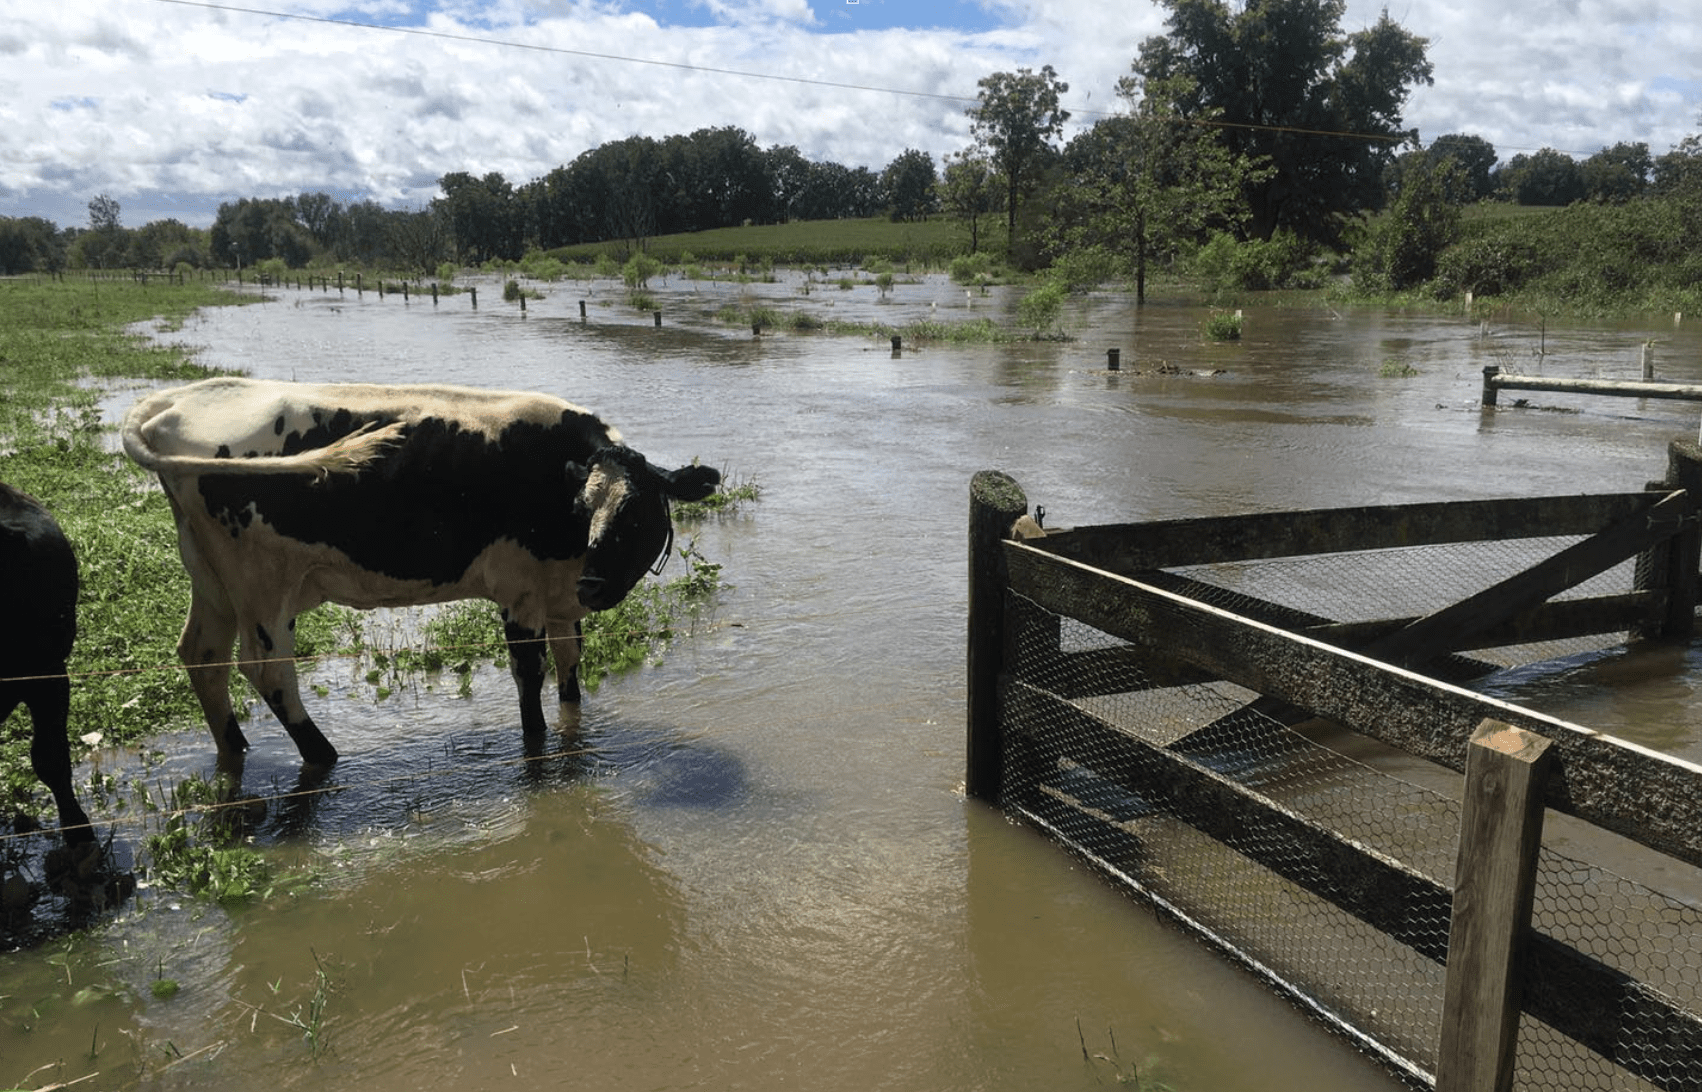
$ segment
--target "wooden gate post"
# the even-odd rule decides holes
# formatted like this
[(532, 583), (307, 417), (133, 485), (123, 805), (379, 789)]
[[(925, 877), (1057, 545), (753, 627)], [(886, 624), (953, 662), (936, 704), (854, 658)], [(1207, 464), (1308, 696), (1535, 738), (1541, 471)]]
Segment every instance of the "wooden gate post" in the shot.
[(1542, 799), (1549, 741), (1533, 733), (1492, 719), (1481, 722), (1469, 746), (1444, 990), (1444, 998), (1435, 1092), (1506, 1092), (1511, 1088), (1521, 1002), (1520, 957), (1530, 921), (1543, 815)]
[(1691, 502), (1681, 529), (1673, 538), (1667, 552), (1668, 573), (1666, 584), (1669, 595), (1666, 619), (1660, 635), (1667, 639), (1688, 640), (1694, 632), (1694, 616), (1702, 580), (1702, 525), (1698, 521), (1698, 508), (1702, 506), (1702, 447), (1695, 442), (1679, 439), (1669, 443), (1668, 487), (1685, 489)]
[(969, 524), (969, 597), (967, 613), (967, 704), (966, 791), (970, 797), (997, 803), (1001, 793), (1003, 754), (998, 693), (1006, 640), (1005, 589), (1008, 579), (1002, 544), (1009, 536), (1013, 524), (1028, 511), (1026, 496), (1016, 481), (1001, 471), (977, 471), (971, 482)]

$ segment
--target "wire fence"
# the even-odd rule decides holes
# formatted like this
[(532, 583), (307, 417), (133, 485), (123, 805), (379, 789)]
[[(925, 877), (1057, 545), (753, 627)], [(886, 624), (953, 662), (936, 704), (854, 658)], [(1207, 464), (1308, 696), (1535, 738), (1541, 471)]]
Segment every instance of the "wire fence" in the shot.
[[(977, 792), (1038, 826), (1412, 1082), (1428, 1088), (1460, 1052), (1450, 1041), (1450, 945), (1459, 926), (1455, 882), (1479, 844), (1462, 845), (1465, 758), (1473, 726), (1501, 719), (1556, 741), (1558, 770), (1543, 790), (1565, 832), (1538, 851), (1527, 927), (1510, 917), (1528, 948), (1518, 960), (1513, 1089), (1702, 1089), (1702, 839), (1695, 819), (1702, 769), (1296, 636), (1291, 631), (1374, 634), (1427, 618), (1579, 547), (1589, 535), (1534, 535), (1149, 567), (1153, 541), (1186, 542), (1185, 553), (1211, 552), (1200, 540), (1248, 528), (1189, 527), (1183, 537), (1134, 525), (1085, 529), (1002, 549), (997, 618), (980, 624), (1000, 629), (994, 743), (977, 737), (977, 539), (980, 475), (971, 508), (971, 783), (977, 782), (977, 750), (994, 754), (999, 770)], [(1661, 596), (1643, 598), (1665, 545), (1601, 566), (1541, 608), (1555, 625), (1539, 632), (1493, 626), (1429, 662), (1432, 675), (1485, 684), (1623, 642), (1631, 611), (1666, 611)], [(1082, 551), (1134, 559), (1132, 580), (1080, 565)], [(1026, 502), (985, 491), (1004, 522)], [(1386, 527), (1406, 526), (1393, 509), (1376, 514)], [(1591, 610), (1596, 625), (1573, 624)]]
[[(1316, 868), (1314, 851), (1277, 823), (1216, 822), (1197, 813), (1198, 800), (1132, 792), (1125, 749), (1085, 745), (1066, 717), (1035, 711), (1025, 714), (1021, 744), (1006, 750), (1006, 805), (1039, 825), (1407, 1076), (1427, 1084), (1436, 1070), (1451, 907), (1440, 900), (1384, 907), (1391, 920), (1373, 924), (1327, 896), (1334, 879)], [(1396, 860), (1444, 888), (1453, 882), (1461, 809), (1458, 799), (1342, 752), (1343, 740), (1316, 722), (1291, 726), (1249, 708), (1259, 695), (1220, 680), (1166, 687), (1128, 657), (1102, 656), (1088, 678), (1062, 666), (1056, 651), (1107, 651), (1128, 647), (1102, 632), (1013, 595), (1013, 672), (1039, 691), (1090, 693), (1069, 702), (1119, 732), (1166, 750), (1215, 725), (1210, 753), (1154, 758), (1134, 777), (1174, 780), (1184, 764), (1228, 781), (1303, 823), (1331, 831), (1360, 850)], [(1646, 983), (1692, 1013), (1702, 1014), (1702, 909), (1596, 865), (1545, 848), (1539, 865), (1534, 928)], [(1664, 1057), (1660, 1044), (1622, 1041), (1611, 1049), (1631, 1059), (1632, 1071), (1526, 1015), (1521, 1027), (1515, 1086), (1528, 1089), (1702, 1088), (1702, 1056)], [(1651, 1082), (1634, 1073), (1664, 1069), (1671, 1075)], [(1637, 1026), (1631, 1013), (1619, 1025)]]

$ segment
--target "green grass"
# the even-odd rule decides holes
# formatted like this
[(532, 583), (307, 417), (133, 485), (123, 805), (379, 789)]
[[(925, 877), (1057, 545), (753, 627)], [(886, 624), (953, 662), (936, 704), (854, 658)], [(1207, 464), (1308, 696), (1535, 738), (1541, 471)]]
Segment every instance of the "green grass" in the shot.
[[(127, 281), (0, 282), (0, 372), (5, 378), (0, 404), (0, 479), (43, 500), (54, 513), (78, 555), (82, 586), (78, 607), (79, 636), (68, 669), (79, 678), (72, 691), (71, 736), (99, 732), (107, 741), (130, 741), (196, 714), (194, 701), (179, 672), (158, 667), (175, 663), (176, 623), (187, 612), (188, 582), (176, 553), (174, 524), (165, 499), (127, 459), (102, 449), (97, 387), (124, 379), (185, 381), (210, 374), (180, 350), (158, 348), (122, 331), (129, 324), (155, 320), (170, 328), (197, 307), (240, 302), (244, 299), (205, 284), (143, 287)], [(0, 803), (35, 813), (43, 797), (28, 763), (29, 725), (27, 713), (19, 709), (0, 730)]]
[[(674, 267), (688, 260), (700, 266), (715, 264), (750, 267), (764, 262), (794, 266), (855, 266), (878, 256), (899, 265), (909, 264), (925, 269), (945, 268), (953, 258), (968, 252), (967, 231), (961, 224), (943, 217), (919, 223), (894, 223), (883, 217), (850, 220), (798, 221), (784, 224), (726, 228), (686, 234), (657, 236), (645, 240), (645, 251), (651, 257)], [(624, 261), (630, 249), (630, 241), (614, 240), (549, 250), (548, 255), (563, 262), (587, 263), (602, 254)]]

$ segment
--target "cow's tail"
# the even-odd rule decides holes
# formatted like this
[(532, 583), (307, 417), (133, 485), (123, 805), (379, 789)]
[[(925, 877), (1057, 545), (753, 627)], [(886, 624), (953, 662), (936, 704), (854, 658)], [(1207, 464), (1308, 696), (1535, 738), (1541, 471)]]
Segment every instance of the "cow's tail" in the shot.
[(325, 446), (286, 455), (264, 455), (242, 458), (165, 454), (155, 451), (147, 442), (141, 429), (151, 415), (133, 412), (126, 420), (120, 434), (126, 454), (143, 468), (160, 473), (195, 474), (306, 474), (323, 481), (333, 475), (357, 472), (375, 460), (388, 448), (401, 440), (405, 427), (400, 421), (383, 425), (373, 422)]

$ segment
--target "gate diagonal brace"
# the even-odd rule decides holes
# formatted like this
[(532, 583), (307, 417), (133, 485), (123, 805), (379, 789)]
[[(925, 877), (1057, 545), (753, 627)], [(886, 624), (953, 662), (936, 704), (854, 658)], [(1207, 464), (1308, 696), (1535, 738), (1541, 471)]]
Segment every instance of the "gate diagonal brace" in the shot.
[[(1530, 567), (1479, 592), (1410, 623), (1402, 629), (1351, 651), (1413, 670), (1451, 652), (1477, 634), (1524, 612), (1669, 538), (1698, 519), (1697, 507), (1685, 490), (1673, 490), (1645, 511), (1624, 519)], [(1289, 728), (1313, 716), (1276, 698), (1262, 697), (1172, 742), (1171, 749), (1201, 758), (1232, 746), (1235, 737), (1271, 721)]]

